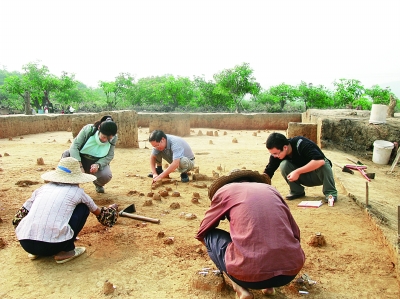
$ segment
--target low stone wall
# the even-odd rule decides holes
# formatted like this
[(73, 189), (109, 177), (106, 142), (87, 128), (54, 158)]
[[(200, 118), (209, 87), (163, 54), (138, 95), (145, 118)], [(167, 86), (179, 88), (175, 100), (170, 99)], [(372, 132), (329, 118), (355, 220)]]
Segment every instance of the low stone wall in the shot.
[(317, 132), (318, 128), (317, 124), (307, 123), (300, 123), (290, 122), (287, 131), (286, 137), (288, 138), (292, 138), (296, 136), (303, 136), (311, 140), (315, 143), (319, 145), (321, 148), (321, 143), (318, 139), (318, 135)]
[[(240, 114), (192, 113), (137, 113), (134, 111), (110, 111), (112, 112), (92, 113), (60, 114), (15, 115), (0, 116), (0, 138), (7, 138), (29, 134), (34, 134), (52, 131), (66, 131), (71, 130), (74, 138), (83, 124), (92, 123), (97, 120), (103, 115), (110, 114), (115, 118), (119, 114), (117, 124), (122, 128), (124, 121), (130, 123), (136, 121), (136, 125), (133, 129), (140, 127), (149, 127), (150, 130), (157, 129), (162, 129), (169, 133), (184, 136), (190, 134), (190, 128), (205, 128), (239, 130), (287, 130), (289, 122), (301, 122), (302, 115), (299, 113), (281, 113)], [(75, 118), (75, 124), (72, 122)]]
[(152, 127), (152, 123), (156, 123), (158, 118), (163, 119), (167, 119), (173, 122), (176, 122), (189, 117), (190, 128), (211, 128), (218, 129), (241, 130), (263, 130), (267, 129), (274, 130), (287, 130), (289, 122), (302, 122), (302, 115), (299, 113), (266, 113), (244, 114), (216, 113), (138, 113), (138, 127)]
[(370, 111), (350, 109), (338, 109), (326, 110), (310, 109), (302, 114), (302, 123), (311, 123), (317, 125), (317, 141), (320, 142), (320, 147), (333, 147), (345, 151), (352, 151), (356, 152), (360, 155), (368, 155), (373, 149), (373, 143), (377, 140), (384, 140), (392, 142), (400, 142), (400, 114), (396, 113), (394, 117), (387, 117), (386, 122), (381, 124), (373, 124), (369, 123), (370, 115)]
[(12, 115), (0, 116), (0, 138), (9, 138), (18, 136), (22, 135), (35, 134), (46, 132), (57, 131), (66, 131), (71, 130), (72, 119), (72, 115), (50, 114), (44, 114), (38, 115)]
[(138, 137), (137, 114), (135, 111), (111, 111), (111, 112), (75, 114), (54, 114), (20, 115), (14, 115), (0, 116), (0, 138), (10, 138), (23, 135), (43, 133), (43, 132), (62, 131), (71, 131), (74, 138), (76, 136), (84, 125), (93, 123), (100, 119), (104, 115), (110, 114), (118, 125), (118, 147), (139, 147)]
[[(149, 132), (151, 132), (154, 130), (161, 130), (168, 134), (180, 136), (182, 137), (190, 135), (190, 129), (191, 127), (190, 122), (190, 118), (189, 114), (171, 114), (157, 113), (155, 114), (151, 114), (149, 118), (149, 124), (148, 122)], [(147, 119), (147, 114), (146, 117)]]
[(378, 125), (369, 124), (369, 111), (363, 111), (346, 109), (340, 110), (317, 110), (313, 109), (302, 114), (270, 113), (250, 114), (182, 113), (137, 113), (133, 111), (115, 111), (98, 113), (68, 114), (12, 115), (0, 116), (0, 138), (9, 138), (24, 135), (55, 131), (71, 131), (74, 138), (83, 125), (94, 122), (106, 114), (112, 115), (119, 127), (119, 147), (138, 147), (138, 127), (149, 127), (149, 130), (160, 129), (167, 133), (182, 136), (190, 135), (190, 129), (197, 128), (240, 130), (287, 130), (287, 137), (302, 135), (316, 142), (321, 148), (331, 146), (347, 151), (352, 150), (361, 153), (372, 150), (374, 141), (381, 139), (393, 142), (400, 142), (400, 115), (396, 114), (394, 118), (388, 118), (386, 123)]
[(118, 126), (118, 139), (117, 146), (124, 148), (138, 148), (139, 144), (138, 140), (137, 113), (134, 111), (108, 111), (110, 112), (105, 112), (93, 114), (75, 114), (71, 119), (71, 128), (72, 136), (75, 138), (84, 125), (88, 124), (92, 124), (101, 119), (105, 115), (110, 115), (117, 124)]

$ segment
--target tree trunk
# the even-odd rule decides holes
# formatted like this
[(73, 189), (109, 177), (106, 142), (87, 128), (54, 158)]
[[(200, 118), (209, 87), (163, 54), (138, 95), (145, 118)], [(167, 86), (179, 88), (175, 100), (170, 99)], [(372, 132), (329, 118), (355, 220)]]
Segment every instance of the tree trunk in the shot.
[(42, 100), (42, 104), (43, 108), (45, 106), (49, 106), (49, 93), (46, 89), (44, 92), (43, 102)]
[(394, 117), (394, 112), (396, 105), (397, 101), (395, 97), (392, 95), (390, 95), (390, 102), (388, 106), (387, 116), (390, 117)]
[(242, 110), (241, 109), (240, 101), (238, 97), (234, 97), (234, 100), (236, 108), (235, 113), (241, 113)]
[(24, 97), (25, 114), (28, 115), (32, 115), (32, 110), (30, 100), (30, 93), (26, 91)]

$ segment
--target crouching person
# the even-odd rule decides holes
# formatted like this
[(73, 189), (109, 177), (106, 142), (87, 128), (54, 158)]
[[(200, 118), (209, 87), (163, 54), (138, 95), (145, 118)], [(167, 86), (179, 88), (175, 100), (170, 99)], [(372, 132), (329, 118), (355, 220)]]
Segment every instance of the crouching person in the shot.
[[(270, 179), (266, 176), (250, 170), (236, 170), (225, 176), (220, 177), (210, 185), (208, 194), (211, 201), (211, 205), (200, 225), (198, 232), (195, 238), (201, 241), (207, 248), (208, 254), (219, 270), (228, 276), (239, 299), (251, 299), (255, 297), (248, 289), (261, 289), (263, 294), (272, 296), (275, 292), (274, 287), (284, 286), (292, 281), (304, 266), (305, 256), (300, 244), (300, 231), (286, 203), (276, 189), (270, 186)], [(220, 221), (225, 219), (229, 220), (230, 232), (216, 228)]]
[(93, 182), (97, 177), (93, 175), (81, 172), (79, 161), (71, 157), (60, 159), (60, 161), (56, 169), (45, 173), (41, 176), (47, 183), (34, 191), (31, 196), (18, 211), (14, 217), (12, 222), (16, 230), (16, 235), (23, 249), (27, 252), (30, 259), (35, 259), (40, 256), (54, 256), (56, 263), (64, 263), (73, 259), (79, 256), (85, 252), (85, 247), (75, 247), (74, 242), (85, 224), (90, 212), (92, 212), (103, 225), (110, 227), (114, 225), (118, 217), (118, 206), (114, 204), (107, 207), (99, 208), (92, 199), (79, 185), (81, 183)]

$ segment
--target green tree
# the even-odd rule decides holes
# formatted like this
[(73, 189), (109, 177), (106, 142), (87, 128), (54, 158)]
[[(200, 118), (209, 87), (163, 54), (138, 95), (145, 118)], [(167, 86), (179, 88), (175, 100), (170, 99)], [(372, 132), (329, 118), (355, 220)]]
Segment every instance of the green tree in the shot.
[(22, 67), (24, 71), (23, 76), (27, 83), (30, 88), (31, 104), (38, 109), (42, 108), (48, 104), (49, 92), (57, 89), (58, 82), (55, 76), (50, 74), (47, 66), (41, 66), (37, 63), (31, 63), (33, 62), (27, 64)]
[(29, 63), (23, 66), (24, 73), (20, 76), (15, 75), (5, 78), (3, 88), (9, 93), (19, 95), (23, 100), (26, 115), (32, 113), (31, 105), (39, 109), (50, 104), (50, 99), (51, 93), (55, 94), (61, 91), (65, 91), (72, 88), (75, 83), (72, 76), (70, 77), (67, 73), (63, 72), (61, 79), (52, 74), (49, 73), (48, 67), (37, 63)]
[(122, 106), (120, 105), (126, 104), (129, 100), (129, 99), (133, 97), (133, 93), (135, 92), (135, 78), (129, 73), (120, 73), (115, 79), (115, 89), (118, 101), (114, 104)]
[(165, 111), (172, 111), (179, 107), (184, 107), (188, 106), (192, 99), (194, 94), (193, 85), (190, 79), (183, 77), (175, 77), (171, 75), (165, 75), (163, 76), (151, 77), (139, 79), (136, 85), (134, 85), (132, 99), (132, 104), (137, 105), (146, 105), (150, 108), (153, 107), (153, 109)]
[(190, 102), (193, 96), (193, 92), (192, 83), (189, 78), (183, 77), (179, 77), (175, 78), (174, 76), (170, 75), (166, 77), (164, 82), (162, 86), (164, 97), (164, 105), (171, 107), (173, 111), (180, 106), (187, 106)]
[(269, 99), (279, 104), (281, 110), (282, 112), (284, 108), (287, 103), (290, 102), (294, 101), (298, 98), (300, 94), (297, 88), (287, 84), (283, 83), (279, 85), (270, 87), (268, 91), (269, 95)]
[(253, 76), (253, 71), (250, 67), (248, 63), (243, 63), (242, 65), (238, 65), (231, 69), (226, 69), (221, 72), (214, 75), (214, 79), (217, 85), (215, 92), (221, 94), (230, 96), (233, 100), (235, 104), (236, 109), (236, 113), (240, 113), (242, 109), (242, 105), (241, 103), (245, 95), (248, 94), (254, 95), (258, 94), (261, 88), (259, 83), (256, 82)]
[(30, 115), (32, 114), (31, 103), (30, 104), (31, 96), (31, 88), (30, 83), (25, 76), (12, 75), (12, 76), (7, 77), (4, 79), (4, 83), (2, 87), (2, 90), (10, 94), (14, 95), (18, 95), (22, 100), (23, 105), (25, 113), (25, 114)]
[(160, 104), (160, 100), (161, 100), (157, 94), (156, 90), (158, 89), (158, 85), (162, 83), (160, 77), (145, 77), (147, 78), (142, 78), (138, 80), (138, 81), (135, 85), (133, 94), (131, 95), (131, 99), (132, 105), (137, 106), (147, 105)]
[(201, 108), (206, 111), (214, 111), (216, 110), (221, 111), (229, 109), (234, 103), (231, 97), (220, 93), (216, 92), (216, 83), (210, 80), (206, 81), (204, 77), (199, 77), (195, 76), (193, 82), (193, 96), (191, 106), (197, 108)]
[(373, 85), (370, 89), (366, 89), (365, 92), (368, 96), (370, 96), (374, 104), (379, 104), (388, 105), (390, 101), (390, 95), (392, 94), (390, 89), (389, 87), (383, 88), (382, 88), (378, 85)]
[(311, 83), (307, 84), (303, 80), (298, 87), (300, 93), (300, 97), (304, 103), (306, 110), (310, 108), (315, 108), (319, 109), (328, 107), (332, 105), (332, 98), (329, 92), (323, 85), (315, 86)]
[(9, 108), (15, 110), (21, 110), (23, 107), (23, 102), (19, 101), (18, 99), (18, 95), (14, 95), (8, 92), (4, 89), (2, 88), (4, 85), (5, 78), (6, 78), (13, 75), (19, 75), (15, 72), (11, 73), (9, 72), (5, 69), (1, 70), (0, 68), (0, 106), (2, 107)]
[(117, 90), (116, 83), (114, 82), (110, 82), (100, 81), (100, 86), (104, 92), (106, 96), (106, 100), (108, 109), (112, 109), (116, 106), (117, 102)]
[(360, 81), (353, 79), (342, 79), (334, 82), (335, 89), (334, 94), (334, 107), (342, 108), (352, 104), (352, 103), (360, 98), (364, 94), (365, 90), (364, 86), (362, 85)]

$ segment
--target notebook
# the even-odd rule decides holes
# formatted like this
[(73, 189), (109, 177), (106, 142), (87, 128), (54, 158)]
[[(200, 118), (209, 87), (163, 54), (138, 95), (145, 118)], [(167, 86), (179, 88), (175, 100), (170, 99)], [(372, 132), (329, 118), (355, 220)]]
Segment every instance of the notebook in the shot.
[(317, 208), (321, 206), (323, 204), (321, 200), (317, 201), (303, 201), (298, 204), (298, 207), (306, 207)]

